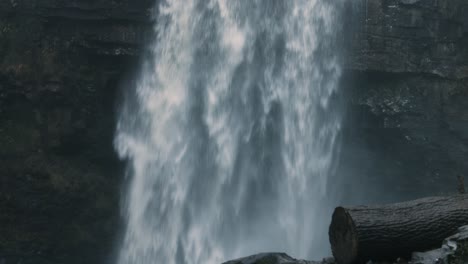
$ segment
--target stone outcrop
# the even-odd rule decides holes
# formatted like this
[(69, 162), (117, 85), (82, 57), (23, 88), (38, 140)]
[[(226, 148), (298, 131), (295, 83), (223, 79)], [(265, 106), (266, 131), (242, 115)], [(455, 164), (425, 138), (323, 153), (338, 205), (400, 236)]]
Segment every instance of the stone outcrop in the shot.
[[(139, 58), (144, 52), (143, 45), (152, 35), (155, 10), (153, 0), (132, 1), (128, 0), (1, 0), (0, 8), (0, 263), (101, 263), (111, 255), (118, 228), (119, 194), (123, 168), (113, 153), (112, 142), (119, 88), (131, 80), (132, 70), (137, 68)], [(456, 175), (468, 173), (468, 80), (468, 2), (464, 0), (353, 0), (346, 18), (353, 27), (345, 40), (347, 44), (346, 76), (343, 83), (350, 86), (343, 90), (348, 107), (339, 172), (349, 175), (340, 180), (344, 185), (366, 189), (363, 197), (380, 198), (379, 202), (392, 200), (397, 194), (401, 199), (456, 190)]]

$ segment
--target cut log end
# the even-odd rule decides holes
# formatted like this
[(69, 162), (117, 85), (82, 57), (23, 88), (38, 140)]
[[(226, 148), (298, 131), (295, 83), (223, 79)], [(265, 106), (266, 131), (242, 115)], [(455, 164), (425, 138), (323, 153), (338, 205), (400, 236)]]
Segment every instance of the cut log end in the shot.
[(393, 261), (398, 258), (409, 258), (413, 252), (423, 251), (439, 247), (443, 240), (457, 231), (458, 227), (468, 224), (468, 195), (456, 195), (444, 197), (429, 197), (407, 202), (386, 205), (368, 206), (362, 206), (347, 208), (339, 207), (335, 209), (329, 231), (329, 236), (333, 254), (339, 264), (346, 264), (365, 263), (370, 260), (375, 261)]
[(332, 218), (331, 224), (329, 230), (329, 236), (330, 242), (332, 246), (332, 253), (336, 260), (340, 264), (350, 264), (355, 262), (358, 256), (358, 241), (355, 224), (352, 218), (344, 207), (337, 207), (334, 212)]

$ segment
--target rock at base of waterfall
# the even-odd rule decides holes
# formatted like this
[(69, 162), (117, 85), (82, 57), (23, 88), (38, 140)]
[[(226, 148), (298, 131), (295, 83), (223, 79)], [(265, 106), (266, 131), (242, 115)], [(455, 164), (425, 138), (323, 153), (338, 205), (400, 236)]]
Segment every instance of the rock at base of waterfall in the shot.
[(229, 261), (222, 264), (331, 264), (335, 263), (333, 258), (326, 258), (321, 261), (313, 261), (301, 260), (295, 259), (284, 253), (262, 253), (238, 259)]

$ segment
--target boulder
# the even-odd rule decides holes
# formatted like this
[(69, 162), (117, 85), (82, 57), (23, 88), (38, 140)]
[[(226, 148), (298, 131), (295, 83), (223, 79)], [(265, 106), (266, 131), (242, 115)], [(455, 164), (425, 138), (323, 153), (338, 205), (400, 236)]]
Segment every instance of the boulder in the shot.
[(224, 264), (333, 264), (334, 262), (333, 258), (327, 258), (320, 261), (314, 261), (300, 260), (293, 258), (288, 255), (284, 253), (263, 253), (241, 258), (223, 263)]

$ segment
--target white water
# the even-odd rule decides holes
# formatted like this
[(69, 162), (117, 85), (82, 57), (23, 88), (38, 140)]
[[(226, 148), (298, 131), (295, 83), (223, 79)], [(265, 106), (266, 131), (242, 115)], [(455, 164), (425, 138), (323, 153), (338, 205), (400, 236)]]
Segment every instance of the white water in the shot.
[(160, 6), (156, 28), (157, 36), (152, 49), (152, 57), (147, 60), (137, 86), (134, 100), (128, 99), (122, 109), (118, 124), (115, 145), (120, 157), (128, 160), (129, 185), (127, 190), (125, 208), (126, 228), (118, 260), (119, 264), (211, 264), (264, 251), (281, 251), (296, 257), (317, 259), (329, 254), (327, 232), (331, 204), (327, 189), (333, 168), (341, 120), (339, 107), (333, 97), (337, 92), (341, 68), (335, 45), (341, 1), (312, 0), (279, 1), (265, 0), (169, 0)]

